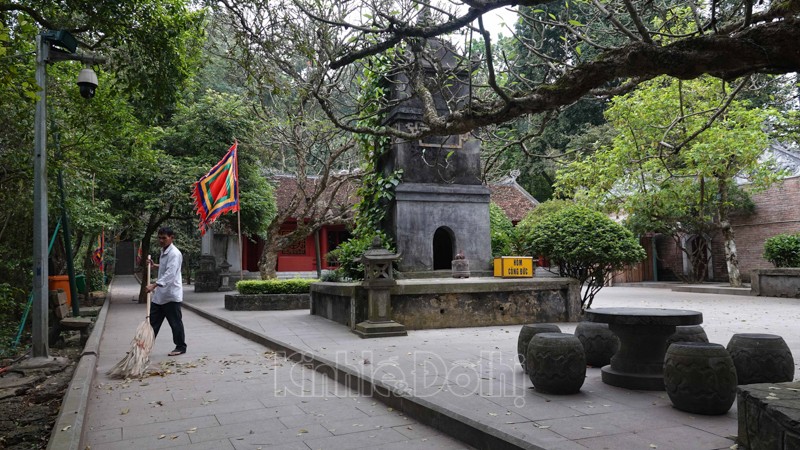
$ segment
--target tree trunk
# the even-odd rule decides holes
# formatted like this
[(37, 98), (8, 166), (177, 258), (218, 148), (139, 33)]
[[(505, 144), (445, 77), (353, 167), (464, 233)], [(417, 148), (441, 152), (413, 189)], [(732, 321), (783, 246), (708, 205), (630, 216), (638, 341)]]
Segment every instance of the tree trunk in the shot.
[(725, 254), (730, 286), (735, 287), (741, 287), (742, 285), (741, 275), (738, 266), (738, 259), (735, 241), (734, 238), (734, 233), (728, 221), (724, 221), (722, 224), (722, 232), (724, 240)]
[(723, 179), (718, 179), (718, 193), (720, 197), (719, 218), (720, 227), (724, 240), (726, 262), (728, 273), (730, 286), (735, 287), (741, 287), (742, 283), (741, 276), (738, 266), (738, 259), (733, 230), (730, 223), (728, 215), (728, 183)]
[(276, 270), (278, 251), (275, 247), (274, 242), (270, 240), (266, 244), (259, 260), (259, 269), (262, 279), (272, 279), (277, 278)]

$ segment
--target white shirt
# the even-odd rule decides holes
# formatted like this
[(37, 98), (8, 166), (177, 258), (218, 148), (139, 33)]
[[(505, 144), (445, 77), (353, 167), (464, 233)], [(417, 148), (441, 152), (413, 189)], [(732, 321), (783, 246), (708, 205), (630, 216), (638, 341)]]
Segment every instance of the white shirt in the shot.
[(182, 254), (172, 243), (162, 251), (160, 257), (158, 271), (157, 287), (153, 294), (152, 303), (162, 305), (169, 302), (182, 302), (183, 296), (181, 267), (182, 265)]

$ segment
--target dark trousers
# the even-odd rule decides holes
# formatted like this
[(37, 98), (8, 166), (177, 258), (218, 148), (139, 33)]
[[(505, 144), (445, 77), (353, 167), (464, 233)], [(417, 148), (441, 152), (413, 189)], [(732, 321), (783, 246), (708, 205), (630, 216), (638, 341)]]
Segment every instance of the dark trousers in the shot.
[(182, 321), (181, 302), (169, 302), (163, 305), (151, 304), (150, 319), (150, 323), (153, 329), (155, 337), (157, 336), (160, 328), (165, 318), (171, 327), (173, 336), (173, 341), (177, 350), (186, 351), (184, 327)]

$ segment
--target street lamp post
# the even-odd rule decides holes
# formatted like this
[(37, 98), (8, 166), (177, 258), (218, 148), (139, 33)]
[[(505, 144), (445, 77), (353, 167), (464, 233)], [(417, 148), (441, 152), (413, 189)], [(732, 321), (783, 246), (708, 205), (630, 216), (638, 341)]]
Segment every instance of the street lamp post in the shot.
[(46, 89), (47, 81), (46, 64), (49, 58), (50, 45), (41, 34), (36, 36), (36, 80), (39, 87), (39, 97), (36, 104), (35, 115), (34, 151), (33, 160), (34, 171), (33, 216), (34, 227), (33, 232), (33, 280), (32, 337), (32, 356), (35, 358), (48, 356), (47, 330), (48, 326), (48, 284), (48, 247), (47, 243), (48, 227), (47, 185), (46, 166)]
[[(48, 216), (46, 150), (47, 129), (46, 125), (47, 63), (68, 60), (80, 61), (88, 64), (105, 62), (105, 58), (96, 57), (92, 55), (80, 55), (74, 54), (78, 44), (72, 35), (63, 31), (46, 31), (36, 36), (36, 79), (39, 89), (35, 112), (33, 168), (34, 168), (33, 219), (33, 292), (32, 319), (32, 358), (37, 359), (47, 359), (49, 354), (48, 343), (48, 227)], [(58, 50), (54, 45), (64, 48), (66, 51)]]

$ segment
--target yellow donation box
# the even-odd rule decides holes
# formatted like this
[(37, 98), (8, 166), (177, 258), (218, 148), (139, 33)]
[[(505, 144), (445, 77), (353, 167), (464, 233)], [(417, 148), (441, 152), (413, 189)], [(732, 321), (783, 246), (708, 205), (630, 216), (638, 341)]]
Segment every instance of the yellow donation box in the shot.
[(534, 276), (534, 272), (533, 257), (508, 256), (494, 258), (494, 277), (513, 278), (528, 278)]

